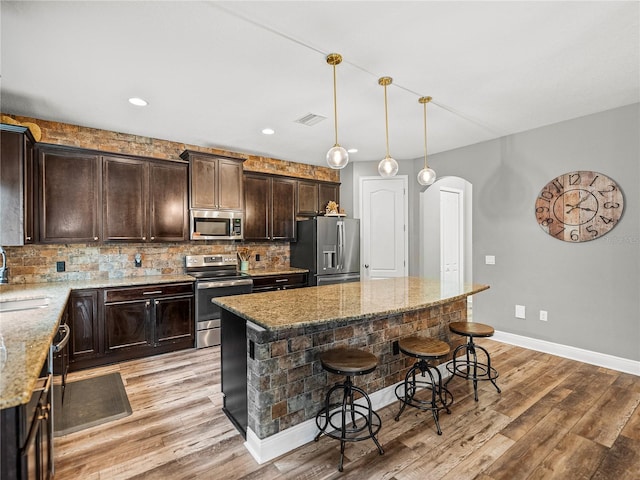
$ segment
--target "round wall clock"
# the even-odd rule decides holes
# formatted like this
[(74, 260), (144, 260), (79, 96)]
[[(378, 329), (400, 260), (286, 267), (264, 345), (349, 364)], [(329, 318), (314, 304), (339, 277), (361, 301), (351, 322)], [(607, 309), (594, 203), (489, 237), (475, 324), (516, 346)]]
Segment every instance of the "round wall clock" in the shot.
[(602, 236), (611, 230), (616, 226), (622, 215), (624, 207), (624, 201), (622, 193), (615, 181), (605, 175), (591, 171), (577, 171), (563, 174), (550, 181), (542, 188), (535, 202), (535, 213), (538, 223), (546, 233), (560, 240), (571, 242), (583, 242), (593, 240)]

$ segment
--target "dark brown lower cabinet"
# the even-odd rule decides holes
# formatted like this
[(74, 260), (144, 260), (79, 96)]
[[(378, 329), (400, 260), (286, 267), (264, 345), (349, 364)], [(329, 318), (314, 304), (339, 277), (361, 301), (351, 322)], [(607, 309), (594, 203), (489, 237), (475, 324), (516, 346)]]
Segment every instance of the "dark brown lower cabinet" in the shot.
[(193, 313), (193, 283), (175, 284), (150, 285), (143, 287), (134, 287), (111, 289), (104, 289), (104, 311), (105, 355), (112, 361), (117, 361), (145, 356), (177, 349), (194, 347), (195, 327)]
[(253, 292), (271, 291), (295, 288), (300, 288), (308, 286), (308, 273), (285, 273), (277, 275), (252, 276), (253, 284)]
[(195, 332), (193, 282), (171, 284), (158, 284), (130, 287), (78, 290), (72, 292), (68, 305), (71, 331), (70, 350), (70, 370), (77, 370), (162, 353), (194, 346)]
[(71, 338), (69, 342), (69, 354), (70, 368), (75, 370), (92, 366), (96, 360), (104, 353), (103, 344), (103, 337), (100, 319), (99, 304), (100, 300), (99, 296), (100, 290), (96, 289), (72, 290), (67, 307), (68, 311), (68, 321), (71, 331)]
[(51, 412), (52, 384), (52, 374), (48, 372), (38, 380), (29, 402), (25, 404), (0, 410), (0, 427), (2, 440), (0, 444), (0, 479), (23, 480), (43, 480), (53, 478), (53, 424)]

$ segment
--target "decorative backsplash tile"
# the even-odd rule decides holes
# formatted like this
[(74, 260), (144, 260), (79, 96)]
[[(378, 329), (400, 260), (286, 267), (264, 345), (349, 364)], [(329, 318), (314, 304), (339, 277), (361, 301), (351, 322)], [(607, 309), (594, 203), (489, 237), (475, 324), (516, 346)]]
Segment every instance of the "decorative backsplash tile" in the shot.
[[(90, 244), (33, 245), (15, 247), (5, 247), (10, 283), (15, 284), (82, 280), (113, 279), (136, 276), (180, 274), (185, 273), (185, 255), (212, 254), (235, 254), (240, 245), (249, 247), (251, 251), (250, 268), (289, 268), (290, 252), (289, 243), (267, 243), (194, 242), (186, 244), (177, 243), (169, 244), (106, 244), (98, 246)], [(134, 258), (138, 252), (142, 255), (142, 267), (135, 267)], [(65, 272), (56, 272), (56, 262), (65, 262)], [(255, 261), (256, 254), (260, 254), (260, 262)]]

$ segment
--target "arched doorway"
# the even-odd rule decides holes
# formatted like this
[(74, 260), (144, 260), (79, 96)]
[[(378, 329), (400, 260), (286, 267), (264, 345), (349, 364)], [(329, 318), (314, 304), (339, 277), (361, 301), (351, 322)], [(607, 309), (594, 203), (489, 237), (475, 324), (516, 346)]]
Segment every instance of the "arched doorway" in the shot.
[(442, 177), (420, 194), (420, 273), (422, 277), (438, 279), (455, 290), (460, 282), (472, 283), (472, 184), (461, 177)]

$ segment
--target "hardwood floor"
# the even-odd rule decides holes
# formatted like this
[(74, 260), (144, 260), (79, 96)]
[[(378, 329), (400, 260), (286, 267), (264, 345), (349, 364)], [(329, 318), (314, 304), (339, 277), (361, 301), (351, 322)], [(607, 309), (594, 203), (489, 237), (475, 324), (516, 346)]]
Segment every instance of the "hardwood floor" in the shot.
[(479, 402), (474, 401), (471, 383), (455, 377), (448, 385), (455, 399), (451, 415), (441, 414), (442, 437), (436, 434), (431, 414), (407, 408), (398, 423), (393, 420), (398, 408), (396, 403), (379, 411), (383, 425), (378, 437), (386, 453), (381, 457), (370, 440), (346, 445), (344, 473), (338, 472), (339, 442), (325, 437), (259, 466), (243, 446), (243, 439), (221, 411), (220, 364), (219, 348), (184, 351), (70, 374), (68, 381), (115, 371), (121, 372), (133, 411), (130, 417), (55, 439), (56, 479), (110, 480), (117, 479), (327, 479), (338, 478), (415, 480), (582, 479), (640, 480), (640, 377), (593, 366), (488, 340), (479, 342), (491, 351), (502, 395), (488, 382), (480, 382)]

